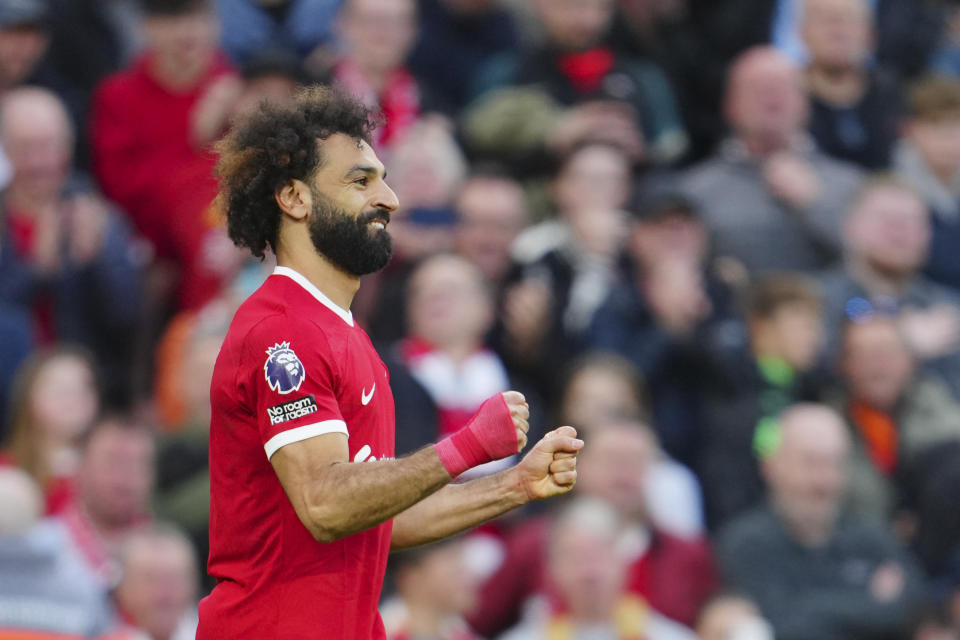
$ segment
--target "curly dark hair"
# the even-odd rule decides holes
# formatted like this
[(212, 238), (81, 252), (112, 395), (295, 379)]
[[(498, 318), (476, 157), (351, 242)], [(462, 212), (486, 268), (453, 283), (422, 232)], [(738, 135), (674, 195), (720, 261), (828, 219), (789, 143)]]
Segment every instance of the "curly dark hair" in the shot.
[(228, 135), (216, 145), (218, 156), (217, 173), (220, 183), (220, 203), (226, 214), (228, 234), (236, 245), (249, 248), (255, 257), (262, 258), (268, 245), (275, 253), (282, 212), (274, 199), (276, 191), (293, 179), (306, 180), (322, 165), (324, 159), (320, 142), (337, 132), (369, 143), (372, 132), (380, 118), (358, 100), (337, 88), (317, 85), (306, 87), (298, 91), (291, 105), (277, 105), (264, 102), (251, 114), (237, 121)]

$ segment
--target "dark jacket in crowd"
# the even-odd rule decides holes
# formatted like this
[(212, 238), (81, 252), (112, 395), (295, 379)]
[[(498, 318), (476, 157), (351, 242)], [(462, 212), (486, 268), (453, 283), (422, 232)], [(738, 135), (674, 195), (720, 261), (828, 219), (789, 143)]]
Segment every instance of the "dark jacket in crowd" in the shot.
[[(793, 539), (771, 507), (764, 506), (737, 519), (721, 532), (717, 546), (718, 557), (724, 582), (731, 588), (746, 595), (758, 604), (764, 616), (773, 624), (777, 640), (875, 640), (901, 638), (903, 628), (919, 593), (918, 575), (912, 561), (883, 527), (858, 521), (841, 519), (829, 541), (821, 548), (812, 549), (803, 546)], [(871, 594), (870, 582), (876, 571), (885, 565), (896, 566), (904, 573), (903, 589), (890, 600), (880, 601)]]
[(631, 361), (642, 374), (651, 399), (652, 421), (664, 450), (672, 457), (688, 465), (694, 462), (701, 437), (702, 395), (712, 379), (716, 363), (714, 354), (734, 349), (746, 342), (745, 329), (732, 313), (732, 295), (728, 288), (715, 278), (705, 275), (706, 292), (711, 304), (711, 314), (697, 325), (689, 336), (674, 335), (659, 325), (633, 276), (624, 278), (615, 287), (606, 301), (594, 315), (585, 342), (591, 348), (618, 353)]

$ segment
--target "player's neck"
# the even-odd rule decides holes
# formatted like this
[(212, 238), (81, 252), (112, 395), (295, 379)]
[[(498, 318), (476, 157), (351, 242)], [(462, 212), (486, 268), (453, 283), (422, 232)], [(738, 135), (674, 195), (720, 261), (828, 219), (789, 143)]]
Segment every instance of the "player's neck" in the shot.
[(345, 310), (349, 310), (353, 299), (360, 285), (360, 278), (338, 268), (325, 258), (315, 253), (307, 258), (301, 259), (281, 251), (277, 257), (277, 264), (292, 269), (305, 277), (335, 304)]

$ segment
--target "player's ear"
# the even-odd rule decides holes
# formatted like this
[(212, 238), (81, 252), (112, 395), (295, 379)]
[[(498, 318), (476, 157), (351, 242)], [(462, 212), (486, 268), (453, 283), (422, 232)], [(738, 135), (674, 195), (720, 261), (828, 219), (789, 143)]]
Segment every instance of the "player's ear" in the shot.
[(298, 179), (292, 179), (278, 188), (275, 192), (275, 199), (279, 207), (283, 213), (297, 220), (302, 220), (307, 216), (312, 208), (312, 198), (310, 189), (306, 183)]

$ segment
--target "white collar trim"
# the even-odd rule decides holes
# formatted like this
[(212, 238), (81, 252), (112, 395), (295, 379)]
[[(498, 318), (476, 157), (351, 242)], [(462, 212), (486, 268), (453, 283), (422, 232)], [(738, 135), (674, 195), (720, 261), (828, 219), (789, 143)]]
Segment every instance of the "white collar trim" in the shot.
[(285, 276), (293, 280), (303, 288), (322, 304), (335, 313), (349, 325), (354, 326), (352, 311), (344, 309), (335, 303), (329, 298), (304, 276), (291, 268), (283, 266), (276, 266), (273, 272), (274, 275), (278, 275)]

